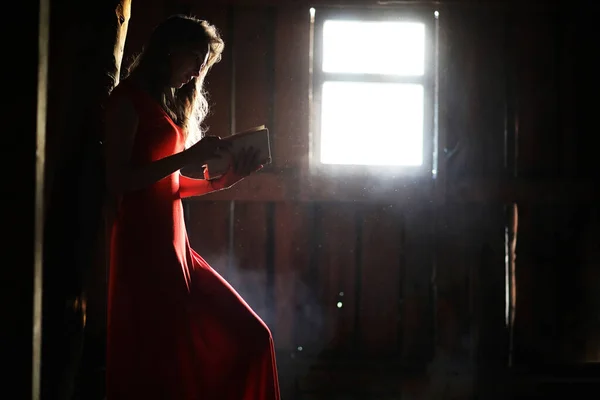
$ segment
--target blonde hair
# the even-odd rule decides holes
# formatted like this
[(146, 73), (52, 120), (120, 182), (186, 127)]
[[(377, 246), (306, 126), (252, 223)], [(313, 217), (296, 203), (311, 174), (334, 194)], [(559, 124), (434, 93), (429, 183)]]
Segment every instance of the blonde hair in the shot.
[[(204, 76), (213, 65), (220, 61), (224, 47), (224, 43), (216, 27), (206, 21), (184, 15), (175, 15), (170, 17), (156, 27), (143, 50), (135, 57), (127, 71), (127, 75), (142, 74), (149, 86), (149, 90), (165, 111), (184, 132), (186, 137), (186, 148), (199, 140), (203, 134), (202, 124), (209, 111), (207, 95), (203, 87)], [(169, 59), (172, 52), (176, 50), (190, 50), (200, 47), (207, 48), (209, 52), (207, 61), (200, 76), (194, 78), (178, 89), (169, 87), (168, 83), (171, 75)]]

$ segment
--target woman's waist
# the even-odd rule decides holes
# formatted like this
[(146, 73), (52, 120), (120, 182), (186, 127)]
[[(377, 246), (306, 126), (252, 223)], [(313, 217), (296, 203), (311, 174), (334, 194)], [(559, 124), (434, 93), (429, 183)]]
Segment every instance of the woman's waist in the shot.
[(118, 198), (118, 202), (125, 204), (134, 204), (142, 206), (143, 204), (168, 205), (174, 203), (180, 202), (179, 189), (179, 181), (176, 177), (170, 176), (147, 187), (122, 194)]
[(126, 223), (138, 223), (142, 221), (151, 224), (163, 223), (164, 224), (173, 224), (174, 218), (183, 218), (183, 207), (180, 197), (161, 193), (157, 194), (145, 191), (141, 192), (131, 193), (120, 197), (108, 205), (115, 222)]

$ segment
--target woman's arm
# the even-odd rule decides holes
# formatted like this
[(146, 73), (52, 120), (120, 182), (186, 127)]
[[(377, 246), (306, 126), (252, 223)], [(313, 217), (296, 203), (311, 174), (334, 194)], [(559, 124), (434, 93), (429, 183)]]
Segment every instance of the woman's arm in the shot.
[[(181, 198), (196, 196), (200, 196), (214, 192), (229, 189), (245, 177), (236, 173), (236, 172), (231, 166), (228, 171), (222, 176), (216, 179), (211, 180), (203, 179), (196, 179), (180, 174), (179, 181), (180, 189), (179, 193)], [(205, 178), (206, 176), (206, 170), (205, 172)]]
[(180, 198), (204, 195), (216, 191), (224, 190), (230, 188), (250, 174), (262, 168), (258, 161), (258, 152), (253, 149), (243, 149), (233, 158), (234, 162), (223, 176), (213, 180), (191, 178), (180, 174), (179, 182), (180, 186)]
[(222, 190), (216, 186), (218, 185), (213, 185), (211, 181), (204, 179), (197, 179), (193, 178), (180, 174), (179, 179), (179, 194), (181, 198), (186, 198), (194, 196), (201, 196), (215, 191)]
[(184, 151), (147, 164), (143, 166), (135, 167), (131, 166), (131, 156), (135, 137), (138, 126), (138, 116), (132, 103), (128, 98), (120, 97), (110, 103), (107, 109), (105, 125), (105, 153), (106, 175), (108, 190), (114, 194), (118, 194), (143, 188), (156, 182), (178, 170), (188, 163), (188, 154)]

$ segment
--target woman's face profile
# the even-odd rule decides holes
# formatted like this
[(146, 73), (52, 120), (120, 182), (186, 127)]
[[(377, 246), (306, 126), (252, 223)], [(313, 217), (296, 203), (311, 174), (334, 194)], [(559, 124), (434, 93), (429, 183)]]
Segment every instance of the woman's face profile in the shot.
[(208, 60), (210, 46), (189, 46), (191, 47), (179, 49), (173, 52), (172, 53), (170, 61), (171, 81), (171, 86), (175, 88), (179, 88), (191, 81), (194, 78), (198, 77), (205, 72), (205, 68)]

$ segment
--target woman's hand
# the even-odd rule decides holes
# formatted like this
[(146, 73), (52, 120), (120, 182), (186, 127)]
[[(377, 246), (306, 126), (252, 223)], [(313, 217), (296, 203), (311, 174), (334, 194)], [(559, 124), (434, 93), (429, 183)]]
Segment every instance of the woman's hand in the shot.
[(230, 187), (252, 173), (262, 169), (263, 165), (260, 164), (259, 156), (261, 152), (251, 147), (241, 149), (238, 153), (233, 155), (232, 162), (228, 171), (222, 176), (211, 181), (213, 187), (217, 190), (225, 189)]
[(209, 160), (215, 158), (219, 158), (223, 156), (223, 152), (228, 150), (231, 146), (231, 143), (216, 136), (206, 136), (186, 150), (189, 163), (199, 165), (204, 165)]

